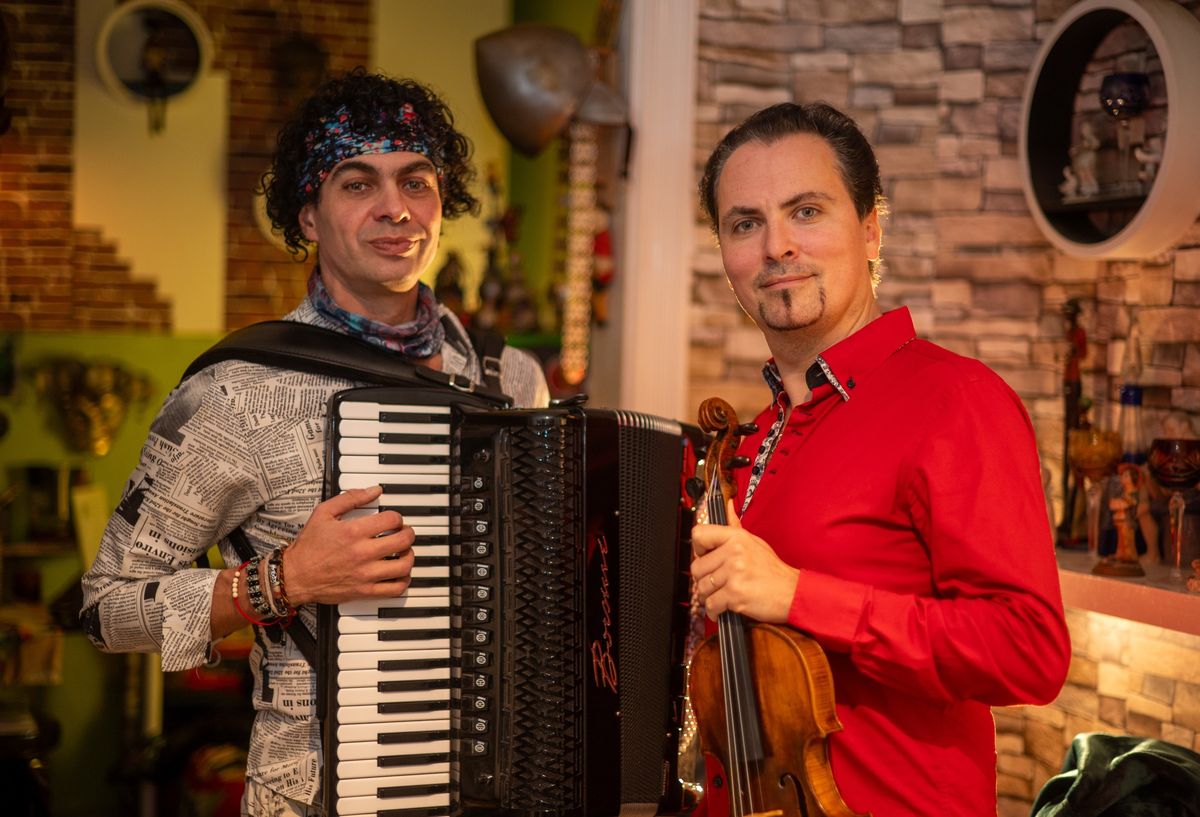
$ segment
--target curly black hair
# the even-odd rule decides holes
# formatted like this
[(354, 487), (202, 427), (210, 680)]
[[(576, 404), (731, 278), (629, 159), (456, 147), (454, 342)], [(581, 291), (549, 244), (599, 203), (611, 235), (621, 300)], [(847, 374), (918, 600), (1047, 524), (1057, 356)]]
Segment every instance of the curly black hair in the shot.
[(322, 122), (341, 110), (348, 111), (352, 121), (377, 122), (380, 108), (397, 111), (405, 104), (411, 104), (417, 116), (426, 126), (431, 160), (439, 172), (443, 218), (452, 219), (467, 213), (478, 214), (481, 205), (468, 189), (477, 174), (470, 160), (472, 146), (468, 139), (453, 127), (453, 114), (437, 95), (427, 87), (411, 79), (396, 79), (357, 68), (345, 75), (328, 80), (300, 106), (295, 115), (280, 129), (271, 166), (261, 179), (260, 187), (266, 198), (266, 211), (274, 227), (282, 233), (285, 244), (295, 257), (307, 258), (308, 250), (299, 223), (300, 210), (307, 204), (320, 198), (320, 188), (309, 194), (301, 189), (300, 180), (308, 155), (307, 137), (322, 128)]

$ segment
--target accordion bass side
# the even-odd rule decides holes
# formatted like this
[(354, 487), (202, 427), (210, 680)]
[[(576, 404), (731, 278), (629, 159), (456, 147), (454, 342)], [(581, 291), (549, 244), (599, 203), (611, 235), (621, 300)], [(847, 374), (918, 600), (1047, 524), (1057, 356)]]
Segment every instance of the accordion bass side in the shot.
[(375, 814), (393, 817), (533, 817), (673, 814), (684, 808), (676, 761), (685, 707), (684, 652), (688, 614), (691, 511), (682, 489), (693, 471), (698, 430), (650, 415), (578, 407), (498, 411), (445, 389), (364, 388), (339, 393), (332, 401), (327, 493), (378, 483), (385, 486), (378, 506), (398, 510), (417, 533), (411, 588), (398, 598), (345, 603), (321, 608), (320, 677), (325, 760), (324, 798), (330, 815)]

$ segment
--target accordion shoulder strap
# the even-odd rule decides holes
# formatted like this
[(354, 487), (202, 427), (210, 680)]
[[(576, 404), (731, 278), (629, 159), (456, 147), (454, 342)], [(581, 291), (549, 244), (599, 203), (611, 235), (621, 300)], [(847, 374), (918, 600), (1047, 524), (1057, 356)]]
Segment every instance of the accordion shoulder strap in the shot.
[(382, 385), (440, 385), (475, 394), (502, 406), (510, 406), (513, 400), (499, 391), (499, 354), (495, 354), (495, 379), (480, 386), (463, 375), (454, 375), (411, 363), (402, 357), (383, 348), (332, 330), (292, 321), (275, 320), (256, 323), (234, 331), (205, 351), (191, 363), (181, 378), (181, 382), (206, 367), (225, 360), (238, 359), (261, 364), (346, 378)]

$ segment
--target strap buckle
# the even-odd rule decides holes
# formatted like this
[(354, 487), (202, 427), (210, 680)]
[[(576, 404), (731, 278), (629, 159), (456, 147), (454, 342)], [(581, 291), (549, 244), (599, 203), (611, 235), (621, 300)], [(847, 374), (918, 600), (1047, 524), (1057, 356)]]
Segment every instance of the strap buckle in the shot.
[(480, 358), (481, 369), (484, 376), (494, 378), (499, 378), (501, 373), (501, 361), (499, 357), (485, 355)]

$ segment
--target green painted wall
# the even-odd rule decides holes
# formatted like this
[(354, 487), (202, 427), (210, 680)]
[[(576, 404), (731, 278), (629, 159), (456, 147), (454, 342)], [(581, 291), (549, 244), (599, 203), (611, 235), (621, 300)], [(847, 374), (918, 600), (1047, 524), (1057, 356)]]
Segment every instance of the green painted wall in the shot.
[[(0, 477), (8, 484), (13, 470), (28, 465), (69, 465), (87, 470), (94, 482), (104, 487), (113, 508), (138, 458), (140, 448), (157, 410), (187, 364), (215, 340), (215, 336), (169, 337), (125, 334), (68, 333), (19, 335), (15, 349), (17, 384), (12, 394), (0, 397), (0, 410), (9, 418), (8, 432), (0, 442)], [(80, 631), (70, 631), (63, 636), (63, 683), (54, 686), (0, 689), (0, 697), (17, 697), (56, 718), (62, 731), (59, 745), (48, 757), (54, 816), (131, 815), (127, 792), (112, 777), (122, 749), (122, 717), (125, 674), (130, 666), (138, 666), (140, 656), (103, 655), (95, 650)], [(32, 371), (42, 360), (65, 355), (87, 360), (116, 361), (129, 370), (147, 375), (152, 382), (151, 395), (142, 409), (133, 408), (116, 437), (111, 452), (102, 458), (70, 451), (52, 428), (50, 409), (35, 396)], [(48, 603), (77, 581), (83, 569), (81, 557), (68, 549), (50, 557), (5, 559), (4, 571), (38, 569), (41, 574), (41, 597)], [(11, 531), (2, 531), (6, 541)]]

